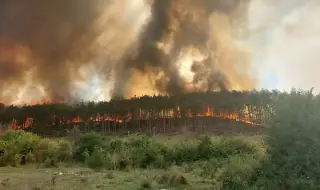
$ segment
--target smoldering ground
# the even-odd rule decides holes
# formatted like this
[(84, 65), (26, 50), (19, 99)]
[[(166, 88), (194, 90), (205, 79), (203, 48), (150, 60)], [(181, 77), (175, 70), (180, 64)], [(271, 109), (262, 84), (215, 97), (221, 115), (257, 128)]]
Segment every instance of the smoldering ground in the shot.
[[(255, 87), (256, 82), (248, 72), (250, 68), (250, 50), (246, 47), (245, 42), (248, 35), (248, 16), (249, 0), (132, 0), (34, 0), (20, 1), (16, 0), (1, 0), (0, 5), (0, 86), (1, 90), (0, 101), (7, 103), (17, 103), (43, 100), (52, 101), (70, 101), (83, 98), (79, 92), (79, 85), (88, 85), (94, 78), (98, 78), (101, 90), (112, 85), (112, 96), (120, 96), (129, 97), (135, 95), (158, 93), (179, 93), (188, 91), (234, 89), (249, 89)], [(103, 91), (106, 97), (110, 96), (110, 92)], [(87, 72), (90, 68), (92, 72), (89, 77)]]

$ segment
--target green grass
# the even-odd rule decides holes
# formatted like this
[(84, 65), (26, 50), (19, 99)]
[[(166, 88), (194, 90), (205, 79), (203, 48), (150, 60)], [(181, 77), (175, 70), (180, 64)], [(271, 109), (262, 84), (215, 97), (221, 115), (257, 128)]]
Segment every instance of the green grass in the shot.
[[(77, 146), (73, 148), (70, 141), (53, 139), (45, 139), (20, 131), (10, 131), (4, 135), (3, 146), (4, 153), (0, 160), (4, 167), (0, 168), (0, 189), (53, 189), (57, 190), (62, 189), (165, 189), (247, 189), (251, 186), (250, 181), (256, 176), (256, 170), (260, 168), (265, 155), (265, 147), (261, 137), (249, 138), (244, 136), (222, 137), (206, 137), (185, 139), (181, 136), (175, 137), (159, 137), (153, 138), (145, 136), (133, 135), (120, 139), (111, 139), (92, 133), (85, 134), (79, 140), (74, 142)], [(23, 157), (26, 157), (26, 165), (20, 163)]]
[(183, 171), (183, 168), (164, 170), (149, 169), (141, 170), (137, 169), (128, 171), (96, 171), (85, 168), (78, 167), (68, 168), (62, 168), (38, 169), (29, 165), (28, 167), (23, 167), (17, 168), (7, 167), (1, 168), (0, 173), (1, 184), (0, 189), (2, 188), (16, 190), (36, 190), (34, 189), (48, 190), (52, 189), (59, 190), (92, 190), (96, 189), (125, 190), (137, 190), (150, 185), (151, 189), (159, 189), (163, 188), (168, 189), (210, 189), (212, 186), (212, 181), (202, 178), (191, 173), (184, 173), (183, 176), (188, 184), (179, 184), (179, 180), (175, 181), (174, 177), (167, 175), (170, 173), (175, 173), (170, 170), (179, 170)]
[[(96, 189), (125, 189), (136, 190), (134, 189), (145, 189), (221, 189), (242, 189), (248, 186), (247, 181), (258, 165), (264, 153), (259, 147), (258, 152), (250, 152), (251, 143), (258, 148), (262, 138), (259, 137), (252, 139), (240, 136), (231, 138), (215, 137), (209, 139), (213, 144), (209, 145), (214, 147), (214, 152), (209, 151), (210, 147), (205, 143), (203, 148), (198, 150), (193, 148), (200, 146), (201, 141), (198, 139), (191, 139), (185, 140), (181, 137), (158, 137), (153, 140), (169, 148), (178, 148), (171, 159), (179, 161), (180, 157), (183, 159), (187, 157), (193, 158), (193, 151), (201, 151), (196, 153), (209, 154), (214, 156), (204, 159), (197, 159), (194, 161), (185, 161), (177, 165), (173, 163), (162, 169), (150, 165), (143, 169), (142, 168), (129, 166), (122, 169), (109, 170), (99, 167), (95, 170), (82, 166), (76, 165), (71, 163), (59, 164), (59, 168), (45, 168), (40, 164), (29, 164), (25, 166), (13, 167), (0, 167), (0, 189), (35, 190), (49, 190), (53, 189), (58, 190), (65, 190), (81, 189), (85, 190)], [(248, 147), (239, 146), (238, 140), (247, 143)], [(238, 152), (238, 150), (244, 151), (246, 152)], [(222, 155), (228, 155), (227, 157)]]

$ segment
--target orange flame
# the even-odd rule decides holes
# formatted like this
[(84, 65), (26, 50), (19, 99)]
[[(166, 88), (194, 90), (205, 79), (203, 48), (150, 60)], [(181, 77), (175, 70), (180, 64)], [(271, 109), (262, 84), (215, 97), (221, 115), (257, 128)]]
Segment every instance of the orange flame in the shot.
[[(254, 125), (262, 125), (255, 122), (250, 119), (249, 115), (246, 115), (246, 114), (241, 117), (240, 118), (239, 113), (235, 112), (230, 112), (232, 113), (220, 111), (219, 113), (215, 112), (213, 108), (209, 106), (208, 105), (206, 111), (202, 113), (194, 114), (190, 111), (190, 108), (185, 114), (185, 116), (190, 118), (199, 117), (212, 117), (225, 119), (238, 121), (241, 122)], [(127, 122), (132, 120), (132, 113), (128, 113), (126, 118), (123, 119), (121, 116), (117, 115), (103, 115), (97, 114), (97, 115), (90, 118), (89, 117), (89, 121), (97, 122), (101, 122), (106, 121), (115, 122), (120, 124), (124, 122), (125, 121)], [(22, 125), (18, 125), (16, 119), (13, 119), (11, 123), (11, 128), (14, 129), (25, 129), (31, 127), (35, 121), (34, 118), (28, 117), (27, 117), (25, 121)], [(72, 124), (77, 124), (85, 122), (80, 116), (76, 116), (73, 118), (69, 120), (64, 120), (64, 118), (60, 118), (55, 115), (54, 116), (55, 120), (52, 125), (65, 123)], [(182, 117), (181, 113), (181, 109), (179, 105), (176, 110), (177, 111), (171, 110), (169, 118), (180, 118)]]
[(22, 125), (18, 125), (17, 122), (17, 120), (15, 119), (12, 120), (10, 128), (13, 129), (26, 129), (32, 126), (34, 122), (34, 119), (30, 117), (27, 117), (25, 121)]
[(262, 125), (257, 123), (256, 123), (250, 120), (248, 115), (244, 115), (244, 116), (242, 119), (237, 112), (228, 113), (226, 112), (219, 112), (218, 114), (214, 112), (214, 110), (209, 106), (207, 106), (207, 111), (205, 113), (197, 114), (197, 117), (213, 117), (226, 119), (238, 121), (243, 122), (249, 124), (258, 125)]

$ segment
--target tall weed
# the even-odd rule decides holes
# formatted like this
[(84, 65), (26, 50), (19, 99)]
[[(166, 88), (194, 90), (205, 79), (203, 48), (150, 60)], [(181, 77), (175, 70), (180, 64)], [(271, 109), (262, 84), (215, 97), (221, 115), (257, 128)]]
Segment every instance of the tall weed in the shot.
[(96, 133), (88, 133), (81, 136), (79, 141), (77, 142), (76, 143), (76, 152), (75, 154), (76, 160), (83, 162), (84, 160), (84, 153), (86, 152), (90, 155), (92, 154), (95, 149), (95, 147), (106, 148), (109, 141), (110, 140), (105, 137)]

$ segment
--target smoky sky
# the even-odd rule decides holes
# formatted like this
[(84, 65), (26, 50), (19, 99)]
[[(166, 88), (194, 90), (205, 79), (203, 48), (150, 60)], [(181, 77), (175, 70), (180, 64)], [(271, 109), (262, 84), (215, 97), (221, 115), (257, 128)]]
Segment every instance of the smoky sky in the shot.
[[(81, 76), (82, 69), (89, 65), (96, 70), (99, 77), (104, 80), (101, 84), (106, 85), (109, 81), (114, 81), (113, 85), (112, 96), (132, 96), (132, 91), (139, 91), (134, 83), (140, 82), (132, 79), (137, 75), (146, 76), (140, 80), (147, 80), (148, 87), (155, 89), (159, 93), (173, 94), (194, 91), (236, 89), (245, 89), (254, 87), (254, 80), (245, 72), (237, 73), (237, 65), (241, 64), (245, 71), (251, 64), (247, 54), (236, 44), (235, 39), (245, 40), (248, 25), (247, 18), (250, 0), (200, 0), (196, 1), (188, 0), (134, 0), (142, 4), (149, 16), (139, 26), (136, 33), (133, 26), (138, 25), (138, 18), (130, 18), (130, 22), (125, 20), (125, 15), (135, 15), (128, 13), (131, 9), (124, 9), (130, 4), (129, 0), (26, 0), (22, 1), (14, 0), (0, 0), (0, 7), (0, 102), (14, 102), (16, 96), (9, 93), (20, 93), (27, 83), (30, 87), (41, 86), (41, 90), (46, 99), (54, 102), (59, 101), (71, 101), (75, 99), (81, 99), (81, 94), (74, 95), (74, 83), (85, 79)], [(180, 70), (187, 65), (178, 61), (187, 56), (192, 63), (189, 69), (193, 75), (191, 79), (187, 79)], [(197, 61), (192, 57), (203, 57)], [(112, 76), (113, 80), (105, 76)], [(20, 97), (32, 96), (28, 94)]]

